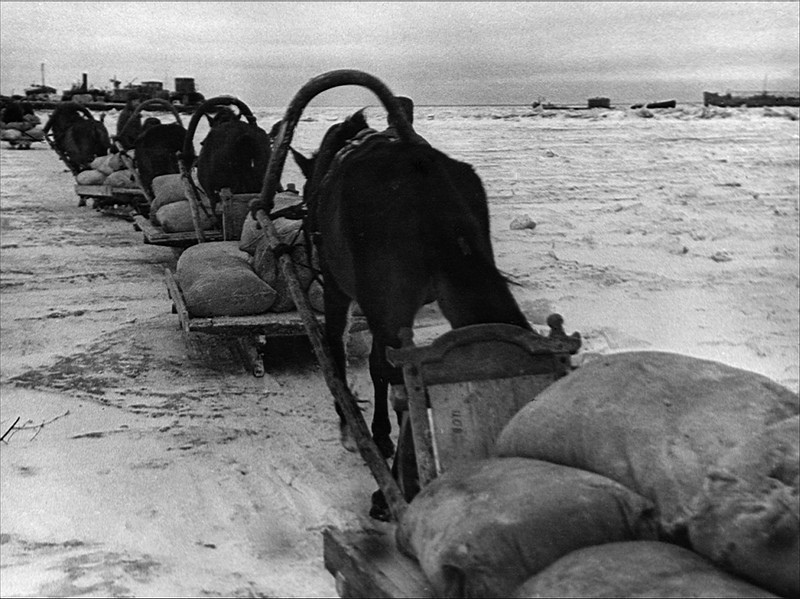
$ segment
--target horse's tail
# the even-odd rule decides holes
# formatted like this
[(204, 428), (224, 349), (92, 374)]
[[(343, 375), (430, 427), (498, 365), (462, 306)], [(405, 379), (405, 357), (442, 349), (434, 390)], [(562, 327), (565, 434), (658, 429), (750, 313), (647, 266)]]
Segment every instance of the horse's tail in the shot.
[(423, 214), (423, 233), (426, 247), (430, 248), (429, 261), (435, 265), (437, 293), (443, 312), (453, 326), (491, 322), (503, 322), (529, 328), (529, 323), (522, 313), (509, 289), (507, 277), (496, 267), (491, 239), (487, 196), (482, 182), (470, 165), (456, 161), (433, 149), (418, 146), (410, 151), (414, 156), (414, 167), (421, 175), (424, 193), (420, 193), (419, 208)]

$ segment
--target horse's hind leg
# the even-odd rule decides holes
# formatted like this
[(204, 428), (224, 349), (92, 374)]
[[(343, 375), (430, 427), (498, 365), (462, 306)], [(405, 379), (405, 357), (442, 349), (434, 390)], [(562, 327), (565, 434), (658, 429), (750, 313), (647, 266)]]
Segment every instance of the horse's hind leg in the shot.
[[(346, 357), (344, 339), (344, 334), (348, 324), (349, 312), (351, 299), (336, 286), (331, 276), (326, 276), (324, 290), (325, 324), (326, 337), (331, 351), (333, 360), (337, 370), (337, 374), (345, 385), (347, 384), (346, 371)], [(335, 403), (336, 412), (339, 417), (340, 435), (340, 442), (348, 451), (355, 452), (359, 450), (352, 432), (339, 405)]]
[(395, 447), (390, 437), (391, 427), (388, 411), (388, 392), (389, 382), (388, 378), (390, 366), (386, 359), (386, 345), (378, 340), (377, 336), (373, 336), (372, 350), (369, 358), (370, 372), (374, 389), (374, 411), (371, 430), (375, 442), (385, 459), (391, 458), (394, 454)]

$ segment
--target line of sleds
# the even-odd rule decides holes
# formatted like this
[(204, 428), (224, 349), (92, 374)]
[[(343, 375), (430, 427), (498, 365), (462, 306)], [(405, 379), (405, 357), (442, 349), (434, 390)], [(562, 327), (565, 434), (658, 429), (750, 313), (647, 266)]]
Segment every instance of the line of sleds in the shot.
[[(141, 233), (144, 244), (172, 248), (179, 257), (177, 270), (165, 269), (166, 289), (190, 350), (198, 345), (197, 334), (214, 335), (230, 346), (240, 357), (245, 369), (257, 376), (264, 375), (262, 353), (268, 338), (298, 337), (306, 334), (302, 320), (288, 298), (285, 285), (272, 307), (262, 303), (251, 308), (233, 305), (223, 295), (243, 282), (258, 286), (260, 282), (240, 249), (242, 233), (249, 234), (249, 261), (253, 262), (259, 240), (254, 221), (245, 226), (250, 201), (259, 193), (232, 193), (227, 187), (219, 190), (213, 203), (199, 182), (193, 141), (201, 118), (210, 118), (221, 109), (230, 108), (238, 119), (255, 126), (256, 120), (248, 106), (233, 96), (220, 96), (206, 101), (195, 111), (187, 129), (172, 105), (159, 99), (145, 101), (136, 108), (131, 119), (146, 111), (170, 111), (175, 123), (154, 125), (139, 136), (135, 147), (125, 148), (116, 137), (114, 151), (97, 157), (82, 169), (73, 163), (48, 132), (47, 141), (76, 178), (75, 190), (81, 206), (91, 199), (95, 209), (122, 215), (133, 221), (134, 230)], [(179, 271), (193, 259), (219, 266), (228, 262), (243, 278), (211, 292), (221, 296), (209, 299), (211, 306), (199, 306), (193, 289)], [(305, 212), (302, 198), (291, 183), (277, 198), (278, 215), (287, 231), (286, 238), (301, 251), (303, 239), (299, 228)], [(316, 305), (321, 301), (320, 283), (307, 276), (306, 287), (314, 283)], [(353, 319), (351, 331), (363, 330), (366, 326), (362, 317)], [(271, 292), (265, 287), (255, 291), (267, 299)], [(87, 119), (94, 119), (89, 110), (81, 108)], [(157, 141), (155, 150), (147, 144), (150, 138)], [(123, 185), (108, 184), (109, 180), (123, 181)], [(309, 265), (305, 272), (313, 273)]]
[(3, 97), (0, 101), (0, 141), (8, 142), (8, 147), (12, 149), (27, 150), (35, 143), (44, 142), (44, 134), (40, 118), (35, 114), (29, 102), (20, 102)]
[[(342, 85), (361, 85), (376, 93), (389, 114), (398, 120), (399, 103), (384, 84), (361, 71), (334, 71), (311, 80), (292, 100), (272, 142), (272, 154), (259, 194), (226, 194), (230, 227), (221, 226), (221, 242), (209, 243), (208, 231), (197, 225), (174, 274), (167, 269), (165, 281), (184, 332), (224, 332), (244, 339), (257, 331), (263, 339), (297, 331), (308, 336), (335, 403), (386, 502), (389, 521), (345, 529), (330, 527), (323, 532), (324, 562), (341, 597), (668, 596), (797, 596), (797, 438), (798, 396), (758, 375), (700, 359), (654, 351), (601, 356), (574, 370), (570, 359), (581, 347), (580, 334), (567, 335), (560, 315), (549, 315), (547, 331), (498, 322), (460, 326), (421, 346), (413, 340), (417, 323), (399, 332), (400, 347), (387, 348), (385, 357), (402, 375), (391, 387), (392, 407), (403, 416), (392, 470), (364, 420), (360, 408), (341, 375), (318, 319), (325, 306), (313, 307), (309, 281), (317, 279), (313, 247), (298, 244), (307, 254), (298, 258), (284, 228), (287, 220), (307, 224), (306, 199), (280, 190), (280, 175), (302, 109), (320, 92)], [(212, 246), (241, 248), (246, 228), (257, 226), (261, 256), (271, 256), (273, 272), (282, 274), (292, 311), (258, 316), (198, 315), (188, 295), (195, 284), (181, 267), (181, 260)], [(180, 170), (194, 224), (199, 225), (204, 201), (185, 162)], [(217, 277), (239, 268), (236, 251), (218, 254)], [(462, 235), (454, 261), (473, 251)], [(406, 141), (414, 131), (401, 116), (397, 126)], [(148, 243), (154, 243), (149, 220), (140, 225)], [(473, 280), (471, 290), (478, 294), (488, 282)], [(298, 241), (306, 234), (301, 227), (288, 227)]]
[[(57, 132), (50, 128), (51, 123), (49, 121), (44, 133), (44, 139), (65, 165), (75, 179), (74, 190), (79, 199), (78, 206), (87, 206), (91, 200), (93, 209), (129, 216), (130, 212), (142, 209), (144, 202), (144, 195), (130, 179), (120, 185), (120, 173), (125, 167), (117, 153), (100, 154), (99, 151), (88, 164), (76, 158), (56, 139)], [(97, 120), (89, 109), (82, 105), (73, 104), (74, 110), (85, 122), (90, 123), (107, 135), (102, 119)]]

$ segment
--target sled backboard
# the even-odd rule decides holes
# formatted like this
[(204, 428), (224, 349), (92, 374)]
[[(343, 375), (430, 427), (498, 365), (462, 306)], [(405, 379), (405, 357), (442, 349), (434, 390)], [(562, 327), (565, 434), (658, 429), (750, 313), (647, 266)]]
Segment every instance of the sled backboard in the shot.
[(386, 350), (391, 364), (402, 368), (415, 449), (420, 486), (424, 486), (435, 477), (459, 462), (490, 457), (496, 437), (514, 414), (554, 381), (567, 373), (568, 356), (577, 352), (581, 343), (579, 334), (565, 335), (560, 325), (562, 319), (552, 320), (550, 337), (516, 326), (496, 323), (467, 326), (447, 332), (429, 345), (418, 347), (413, 344), (410, 331), (404, 331), (403, 348)]

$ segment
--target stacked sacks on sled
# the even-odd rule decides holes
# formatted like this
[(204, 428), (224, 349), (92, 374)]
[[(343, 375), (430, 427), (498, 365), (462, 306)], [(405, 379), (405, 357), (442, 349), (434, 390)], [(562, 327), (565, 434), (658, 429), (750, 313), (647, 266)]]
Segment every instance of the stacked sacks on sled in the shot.
[[(150, 209), (150, 218), (153, 224), (160, 226), (167, 233), (185, 232), (194, 231), (194, 222), (189, 201), (187, 197), (185, 184), (181, 174), (167, 174), (152, 178), (153, 199)], [(199, 223), (201, 230), (209, 230), (217, 227), (217, 219), (206, 196), (200, 192), (201, 203), (198, 207)]]
[(0, 114), (0, 140), (14, 143), (27, 143), (44, 141), (45, 137), (44, 131), (41, 125), (41, 120), (33, 111), (29, 106), (27, 108), (19, 105), (13, 106), (10, 104), (2, 109), (2, 114)]
[(434, 480), (415, 497), (397, 526), (397, 544), (403, 552), (417, 559), (438, 596), (605, 597), (629, 596), (758, 597), (800, 595), (798, 500), (800, 405), (798, 395), (760, 375), (710, 361), (665, 352), (631, 352), (605, 356), (590, 362), (550, 386), (512, 418), (496, 440), (495, 457), (461, 464)]
[[(286, 280), (278, 265), (278, 260), (269, 248), (263, 232), (259, 229), (255, 220), (248, 214), (243, 226), (240, 240), (205, 243), (186, 248), (178, 261), (176, 273), (190, 314), (196, 317), (257, 315), (269, 312), (285, 312), (295, 309)], [(315, 266), (308, 260), (301, 228), (302, 220), (289, 218), (274, 218), (274, 222), (281, 242), (289, 246), (302, 289), (311, 295), (310, 300), (321, 312), (322, 290), (313, 291)], [(276, 209), (298, 204), (301, 200), (297, 194), (281, 193), (275, 197)], [(179, 203), (175, 201), (158, 208), (158, 214), (163, 223), (163, 210)]]
[(116, 188), (138, 188), (138, 186), (133, 172), (126, 168), (119, 153), (111, 153), (105, 155), (96, 157), (90, 164), (90, 168), (79, 173), (75, 176), (76, 182), (80, 185), (104, 185)]
[[(244, 223), (239, 248), (252, 256), (254, 270), (262, 280), (277, 292), (275, 303), (269, 309), (273, 312), (285, 312), (297, 308), (289, 293), (288, 284), (278, 264), (278, 260), (268, 245), (264, 232), (260, 229), (256, 220), (249, 214)], [(273, 221), (279, 240), (290, 248), (290, 254), (294, 263), (300, 285), (307, 296), (312, 309), (320, 313), (324, 312), (322, 280), (314, 274), (319, 272), (318, 258), (314, 249), (311, 253), (311, 259), (309, 259), (306, 241), (301, 228), (303, 222), (299, 218), (277, 217)], [(299, 204), (300, 198), (296, 193), (284, 192), (276, 195), (273, 214)]]

